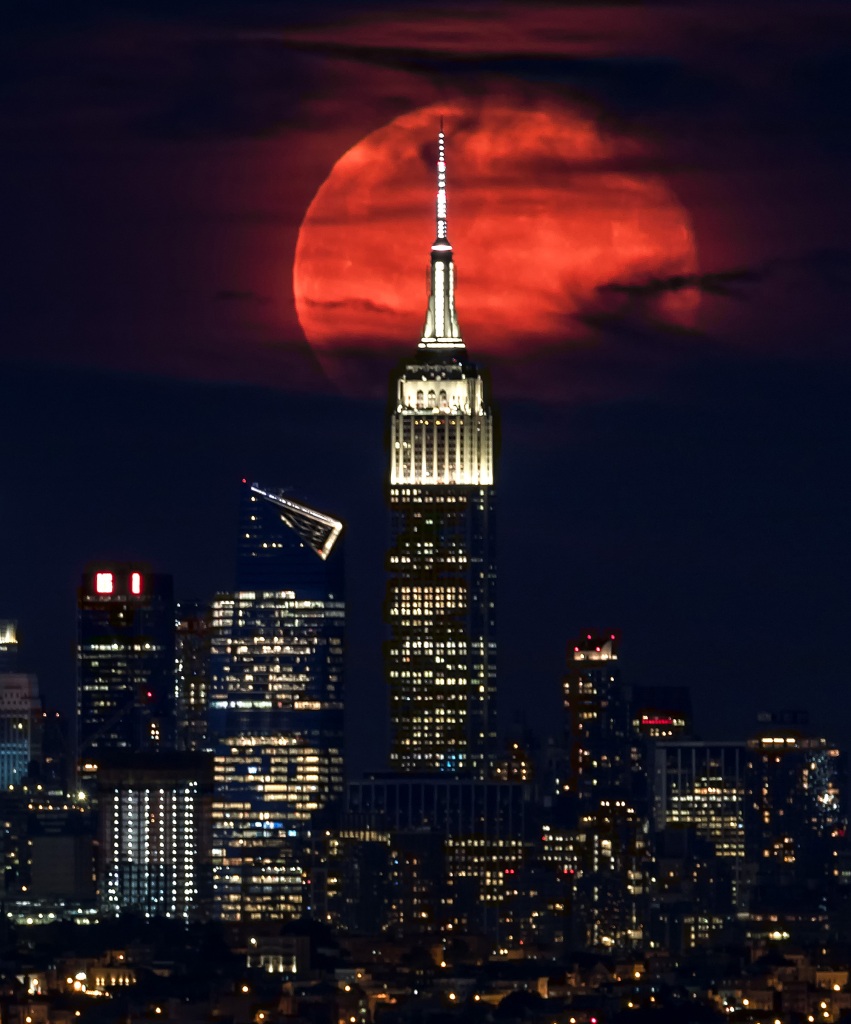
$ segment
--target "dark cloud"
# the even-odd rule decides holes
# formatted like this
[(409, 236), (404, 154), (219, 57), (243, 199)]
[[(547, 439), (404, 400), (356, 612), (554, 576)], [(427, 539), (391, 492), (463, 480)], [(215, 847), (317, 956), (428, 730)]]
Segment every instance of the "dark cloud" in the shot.
[[(358, 299), (353, 298), (337, 301), (319, 301), (304, 296), (302, 301), (307, 306), (324, 309), (338, 309), (354, 311), (362, 311), (376, 313), (395, 313), (396, 311), (393, 307), (387, 306), (366, 298)], [(355, 351), (360, 350), (356, 340), (350, 343)], [(370, 339), (364, 339), (364, 344), (368, 349)]]
[(268, 297), (260, 295), (251, 291), (235, 289), (221, 289), (215, 293), (214, 299), (218, 302), (228, 302), (243, 303), (265, 305), (271, 301)]
[(603, 295), (618, 295), (640, 300), (655, 299), (668, 294), (693, 290), (706, 295), (743, 300), (754, 296), (754, 286), (773, 280), (784, 278), (788, 281), (794, 275), (803, 276), (841, 290), (851, 287), (851, 251), (837, 248), (828, 248), (788, 258), (775, 258), (753, 268), (740, 268), (700, 274), (654, 277), (628, 282), (610, 282), (598, 287), (598, 292)]
[(644, 299), (656, 298), (662, 295), (692, 290), (711, 295), (740, 299), (746, 298), (746, 293), (743, 287), (751, 285), (763, 279), (764, 272), (745, 269), (737, 269), (712, 273), (685, 275), (674, 275), (664, 278), (653, 277), (637, 283), (612, 282), (599, 286), (598, 291), (604, 294), (624, 295), (631, 298)]

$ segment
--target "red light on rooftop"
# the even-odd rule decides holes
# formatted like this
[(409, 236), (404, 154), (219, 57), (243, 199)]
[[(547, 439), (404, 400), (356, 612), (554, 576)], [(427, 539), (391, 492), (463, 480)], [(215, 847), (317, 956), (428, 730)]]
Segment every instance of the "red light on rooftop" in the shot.
[(138, 572), (132, 572), (130, 579), (130, 585), (131, 593), (135, 595), (141, 594), (142, 590), (142, 575)]
[(600, 652), (601, 650), (602, 649), (598, 646), (595, 648), (596, 652)]
[(114, 589), (114, 580), (113, 573), (109, 572), (99, 572), (95, 574), (95, 591), (99, 594), (112, 594)]
[(247, 479), (246, 478), (242, 478), (242, 483), (245, 484), (247, 483)]
[(591, 634), (587, 634), (587, 639), (589, 640), (593, 639), (592, 638)]

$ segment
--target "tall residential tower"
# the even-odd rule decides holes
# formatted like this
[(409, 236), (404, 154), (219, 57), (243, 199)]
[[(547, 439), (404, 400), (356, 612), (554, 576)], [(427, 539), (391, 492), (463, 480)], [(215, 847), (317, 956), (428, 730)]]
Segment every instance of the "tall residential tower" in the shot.
[(486, 385), (480, 370), (468, 359), (455, 311), (455, 266), (447, 226), (445, 139), (440, 131), (437, 170), (437, 226), (429, 267), (430, 292), (424, 330), (416, 355), (402, 366), (392, 382), (390, 426), (390, 479), (391, 539), (388, 561), (386, 669), (391, 697), (391, 766), (395, 771), (457, 774), (482, 778), (488, 776), (495, 745), (495, 573), (493, 496), (494, 484), (494, 423)]

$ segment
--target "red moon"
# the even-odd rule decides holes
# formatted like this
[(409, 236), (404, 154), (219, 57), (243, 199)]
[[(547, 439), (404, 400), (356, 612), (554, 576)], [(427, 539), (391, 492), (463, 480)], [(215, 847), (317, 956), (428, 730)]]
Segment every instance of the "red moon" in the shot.
[[(608, 132), (586, 114), (556, 106), (532, 110), (494, 99), (474, 108), (458, 104), (432, 105), (403, 115), (364, 138), (338, 160), (312, 200), (299, 231), (294, 264), (294, 294), (299, 323), (326, 370), (335, 378), (336, 356), (359, 351), (410, 353), (420, 338), (426, 305), (425, 283), (434, 233), (436, 134), (443, 115), (447, 137), (448, 235), (454, 248), (458, 279), (457, 308), (461, 332), (473, 357), (508, 357), (568, 345), (588, 335), (580, 314), (599, 303), (599, 286), (696, 273), (698, 259), (687, 213), (661, 177), (640, 170), (643, 152), (635, 141)], [(694, 314), (696, 295), (685, 289), (664, 295), (655, 313), (675, 324), (689, 324)]]

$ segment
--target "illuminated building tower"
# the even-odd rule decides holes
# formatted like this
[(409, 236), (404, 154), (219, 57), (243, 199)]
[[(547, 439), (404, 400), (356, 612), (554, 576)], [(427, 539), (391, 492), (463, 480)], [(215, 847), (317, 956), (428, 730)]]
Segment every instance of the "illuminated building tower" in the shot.
[(209, 739), (215, 752), (214, 849), (215, 898), (223, 919), (241, 920), (298, 915), (302, 908), (302, 869), (297, 848), (315, 817), (341, 794), (343, 785), (343, 640), (344, 626), (342, 522), (279, 494), (243, 484), (236, 592), (215, 598), (212, 623)]
[(95, 770), (99, 753), (118, 750), (135, 751), (173, 749), (175, 737), (174, 697), (175, 631), (172, 577), (151, 573), (135, 564), (97, 566), (83, 573), (78, 599), (77, 689), (78, 757), (83, 779)]
[(488, 776), (495, 740), (495, 690), (496, 684), (494, 514), (494, 422), (481, 370), (468, 360), (455, 312), (455, 265), (447, 234), (444, 135), (439, 134), (436, 242), (431, 246), (430, 293), (424, 329), (416, 356), (401, 367), (392, 384), (390, 427), (390, 478), (391, 540), (388, 558), (386, 671), (390, 690), (392, 737), (390, 763), (396, 771), (460, 773), (482, 778)]
[(631, 756), (629, 706), (628, 694), (622, 683), (618, 666), (618, 642), (614, 633), (598, 636), (588, 633), (568, 646), (568, 669), (564, 679), (564, 703), (570, 739), (570, 766), (565, 788), (578, 796), (581, 805), (588, 804), (595, 808), (600, 798), (623, 797), (629, 775)]
[(17, 671), (18, 665), (18, 656), (19, 644), (17, 634), (17, 623), (10, 620), (0, 620), (0, 672), (8, 673)]
[(842, 757), (838, 748), (823, 738), (810, 734), (807, 716), (799, 711), (760, 714), (760, 729), (747, 745), (747, 774), (746, 835), (748, 858), (758, 866), (761, 885), (814, 884), (828, 878), (835, 866), (833, 860), (840, 836), (845, 833), (845, 820), (841, 803), (840, 779), (843, 773)]
[(182, 601), (177, 605), (175, 646), (176, 650), (177, 749), (190, 751), (203, 749), (206, 738), (210, 661), (211, 621), (212, 610), (208, 603), (194, 601)]
[(746, 751), (744, 744), (737, 742), (670, 741), (657, 744), (654, 751), (652, 791), (655, 829), (660, 832), (667, 828), (690, 828), (711, 843), (717, 856), (740, 864), (745, 854)]
[(129, 910), (151, 917), (156, 916), (199, 920), (209, 914), (211, 893), (210, 834), (212, 783), (212, 758), (208, 753), (162, 752), (141, 754), (113, 754), (102, 757), (97, 776), (97, 798), (99, 829), (98, 900), (102, 913), (116, 915)]
[(28, 772), (30, 763), (37, 755), (42, 713), (36, 676), (16, 673), (0, 673), (0, 789), (4, 790), (22, 783)]

